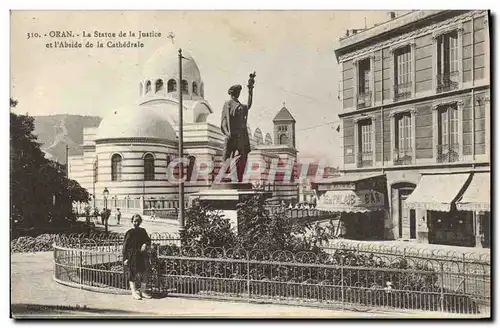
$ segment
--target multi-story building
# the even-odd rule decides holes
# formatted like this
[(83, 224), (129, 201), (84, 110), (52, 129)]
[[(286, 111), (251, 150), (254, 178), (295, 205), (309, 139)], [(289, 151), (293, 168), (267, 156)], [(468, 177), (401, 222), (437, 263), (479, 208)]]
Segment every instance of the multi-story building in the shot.
[[(340, 211), (356, 214), (352, 221), (353, 225), (366, 225), (372, 233), (378, 230), (383, 238), (468, 246), (489, 247), (490, 211), (490, 76), (489, 11), (436, 11), (418, 10), (396, 17), (392, 12), (388, 21), (365, 30), (351, 31), (341, 38), (335, 52), (341, 71), (342, 112), (338, 115), (342, 120), (343, 146), (343, 176), (335, 182), (321, 187), (329, 207), (343, 207)], [(359, 184), (366, 190), (359, 193)], [(367, 190), (378, 196), (372, 198)]]

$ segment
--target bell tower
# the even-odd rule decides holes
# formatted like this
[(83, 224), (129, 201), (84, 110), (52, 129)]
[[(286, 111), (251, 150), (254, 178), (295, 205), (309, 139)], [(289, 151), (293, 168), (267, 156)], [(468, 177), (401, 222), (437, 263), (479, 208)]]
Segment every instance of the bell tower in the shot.
[(281, 110), (277, 114), (273, 120), (274, 128), (274, 145), (287, 145), (295, 149), (296, 145), (295, 126), (296, 121), (286, 107), (283, 101), (283, 106)]

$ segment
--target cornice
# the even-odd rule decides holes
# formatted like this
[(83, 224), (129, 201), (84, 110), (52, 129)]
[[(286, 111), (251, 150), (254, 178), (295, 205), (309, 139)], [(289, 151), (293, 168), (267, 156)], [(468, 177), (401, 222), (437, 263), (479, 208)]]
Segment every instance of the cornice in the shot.
[(416, 109), (414, 108), (407, 108), (403, 109), (399, 109), (393, 110), (389, 113), (389, 117), (392, 118), (396, 115), (403, 113), (410, 112), (411, 115), (414, 115), (416, 113)]
[(455, 28), (461, 28), (459, 24), (476, 17), (480, 17), (486, 15), (483, 10), (476, 10), (464, 14), (453, 17), (444, 21), (433, 24), (427, 26), (391, 39), (376, 44), (353, 52), (348, 53), (339, 57), (339, 63), (347, 61), (355, 58), (362, 57), (370, 53), (372, 53), (381, 49), (397, 45), (398, 44), (408, 42), (416, 38), (427, 34), (431, 34), (435, 31), (439, 31), (440, 29)]
[(432, 110), (435, 110), (442, 106), (456, 104), (458, 109), (462, 109), (464, 104), (464, 101), (462, 100), (452, 100), (448, 101), (436, 102), (432, 104)]

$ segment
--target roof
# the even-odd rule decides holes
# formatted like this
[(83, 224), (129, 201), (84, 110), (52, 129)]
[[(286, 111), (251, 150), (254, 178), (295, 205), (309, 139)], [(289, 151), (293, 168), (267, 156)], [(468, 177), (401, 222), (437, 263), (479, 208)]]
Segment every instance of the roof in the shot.
[(385, 176), (385, 174), (381, 173), (350, 173), (342, 176), (329, 179), (328, 178), (328, 183), (343, 183), (356, 182), (369, 179)]
[(277, 114), (273, 120), (273, 122), (291, 122), (295, 123), (296, 121), (286, 107), (283, 107)]
[(175, 141), (177, 137), (174, 129), (168, 121), (165, 115), (155, 108), (147, 106), (132, 106), (134, 107), (120, 109), (113, 111), (101, 121), (95, 140), (110, 139), (135, 138), (145, 138), (150, 139)]
[[(359, 48), (363, 48), (363, 52), (367, 48), (383, 41), (398, 43), (398, 40), (390, 40), (397, 35), (403, 36), (401, 33), (408, 33), (414, 36), (421, 29), (420, 25), (425, 21), (428, 22), (426, 28), (436, 28), (432, 25), (439, 21), (438, 25), (447, 24), (446, 18), (450, 16), (457, 16), (461, 14), (474, 11), (466, 10), (415, 10), (378, 25), (359, 32), (348, 37), (344, 37), (339, 40), (338, 45), (334, 51), (338, 61), (340, 56), (354, 51)], [(447, 17), (440, 17), (442, 15)]]

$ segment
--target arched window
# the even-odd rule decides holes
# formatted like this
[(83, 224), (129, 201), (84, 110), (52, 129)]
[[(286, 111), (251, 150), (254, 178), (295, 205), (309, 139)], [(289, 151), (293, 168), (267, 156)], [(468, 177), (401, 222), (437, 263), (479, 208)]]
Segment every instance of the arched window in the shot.
[(211, 182), (214, 182), (216, 177), (216, 160), (215, 156), (212, 155), (211, 157), (212, 165), (211, 178)]
[(200, 85), (200, 96), (203, 97), (204, 97), (204, 85), (202, 82)]
[(155, 92), (158, 92), (162, 90), (163, 88), (163, 80), (159, 79), (157, 81), (156, 79), (155, 86)]
[(168, 82), (167, 89), (168, 92), (173, 92), (177, 90), (176, 81), (174, 79), (170, 79)]
[(192, 174), (194, 169), (196, 159), (195, 157), (190, 155), (190, 156), (187, 157), (189, 161), (188, 167), (187, 170), (187, 180), (185, 181), (191, 181)]
[(148, 80), (146, 83), (146, 88), (145, 92), (146, 94), (150, 92), (151, 90), (151, 81)]
[(148, 153), (144, 157), (144, 180), (147, 181), (151, 181), (155, 179), (155, 160), (153, 155)]
[(196, 82), (193, 82), (192, 85), (192, 91), (194, 95), (198, 95), (198, 91)]
[(97, 157), (94, 163), (93, 173), (94, 175), (94, 182), (98, 182), (98, 160)]
[(144, 89), (143, 91), (144, 86), (142, 82), (140, 82), (140, 92), (139, 90), (141, 97), (143, 95)]
[(288, 138), (285, 134), (281, 134), (283, 135), (280, 135), (279, 140), (280, 140), (280, 144), (283, 145), (288, 144)]
[(115, 154), (112, 156), (111, 163), (112, 161), (111, 174), (111, 180), (114, 181), (119, 181), (121, 180), (122, 168), (122, 158), (119, 154)]
[(188, 88), (188, 84), (187, 80), (182, 80), (182, 91), (183, 93), (187, 93), (189, 92)]

